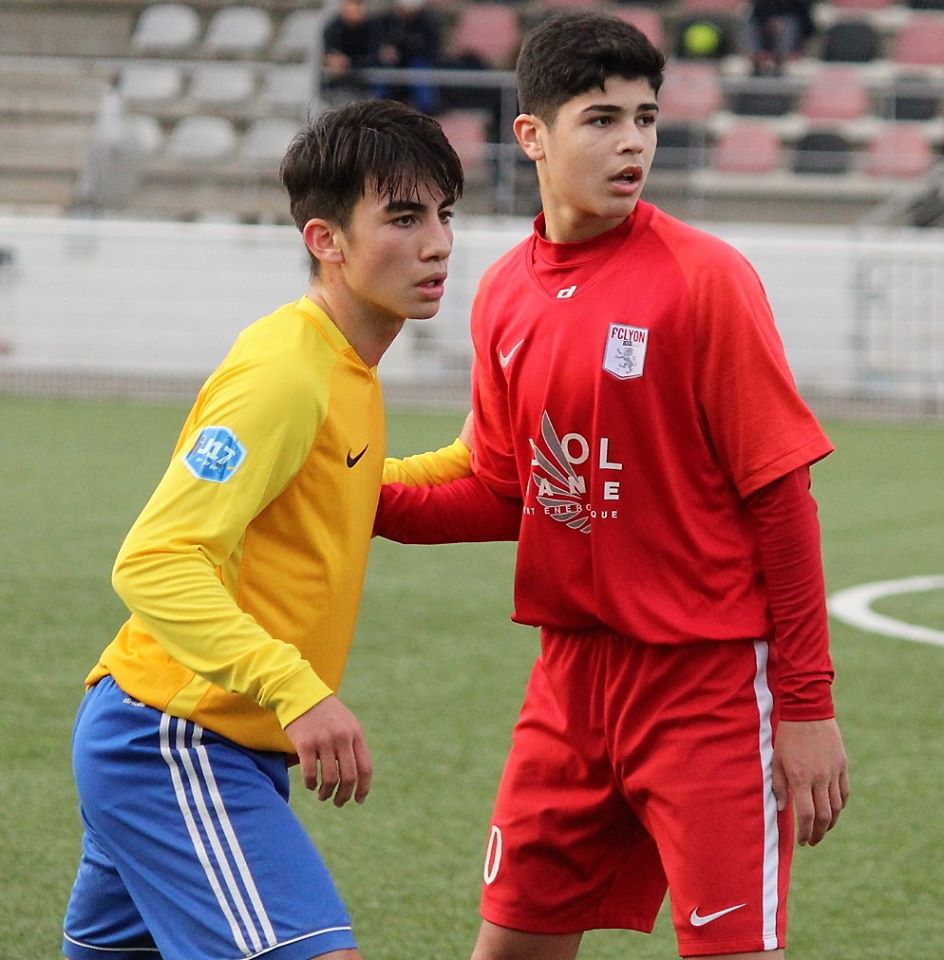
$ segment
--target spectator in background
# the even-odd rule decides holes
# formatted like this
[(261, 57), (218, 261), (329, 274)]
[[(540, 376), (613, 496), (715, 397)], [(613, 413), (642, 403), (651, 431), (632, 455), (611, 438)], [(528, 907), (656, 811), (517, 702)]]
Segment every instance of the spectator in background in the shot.
[(782, 75), (786, 60), (800, 54), (815, 31), (811, 13), (812, 0), (752, 0), (750, 14), (747, 24), (747, 47), (755, 76), (767, 74), (777, 76)]
[[(408, 69), (428, 69), (441, 65), (441, 25), (435, 13), (427, 8), (424, 0), (395, 0), (392, 10), (381, 19), (382, 42), (379, 51), (379, 62), (381, 66)], [(428, 114), (435, 114), (440, 109), (440, 95), (436, 87), (425, 83), (417, 83), (406, 86), (395, 86), (383, 92), (384, 96), (410, 104), (416, 109)]]
[(333, 92), (338, 99), (350, 99), (365, 94), (365, 86), (350, 75), (353, 70), (379, 65), (383, 25), (381, 18), (371, 14), (367, 0), (341, 0), (337, 12), (325, 25), (323, 35), (323, 87)]

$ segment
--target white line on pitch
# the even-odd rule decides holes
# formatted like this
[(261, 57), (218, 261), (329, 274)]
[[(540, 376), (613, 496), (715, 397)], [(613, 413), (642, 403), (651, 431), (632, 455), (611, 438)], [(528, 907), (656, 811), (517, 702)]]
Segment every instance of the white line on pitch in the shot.
[(828, 602), (828, 609), (833, 616), (849, 625), (866, 631), (917, 642), (944, 647), (944, 631), (902, 621), (874, 612), (870, 604), (881, 598), (905, 593), (924, 592), (944, 588), (944, 576), (917, 576), (903, 579), (872, 582), (843, 590), (833, 595)]

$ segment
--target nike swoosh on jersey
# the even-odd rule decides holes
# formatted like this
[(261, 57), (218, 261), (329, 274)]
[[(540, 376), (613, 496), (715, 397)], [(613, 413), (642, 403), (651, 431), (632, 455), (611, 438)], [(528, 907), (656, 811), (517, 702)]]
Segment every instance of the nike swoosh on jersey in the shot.
[(689, 918), (692, 926), (696, 927), (700, 927), (710, 923), (718, 919), (723, 916), (742, 908), (747, 904), (743, 903), (741, 904), (726, 908), (707, 915), (699, 915), (697, 907), (693, 909)]
[(516, 351), (523, 345), (524, 339), (517, 342), (509, 351), (507, 354), (503, 353), (500, 347), (498, 351), (499, 362), (501, 367), (504, 368), (508, 365)]
[(350, 449), (346, 457), (347, 468), (353, 468), (367, 451), (369, 445), (368, 443), (357, 455), (353, 456)]

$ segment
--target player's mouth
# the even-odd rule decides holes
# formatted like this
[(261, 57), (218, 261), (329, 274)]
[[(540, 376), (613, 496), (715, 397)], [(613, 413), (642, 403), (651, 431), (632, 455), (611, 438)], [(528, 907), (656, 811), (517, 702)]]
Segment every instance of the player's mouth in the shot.
[(644, 175), (643, 168), (638, 165), (631, 165), (624, 168), (620, 171), (615, 176), (610, 178), (610, 182), (620, 194), (633, 194), (639, 190), (642, 184)]
[(437, 300), (443, 297), (446, 277), (446, 273), (443, 272), (430, 275), (423, 280), (417, 285), (425, 297), (431, 300)]

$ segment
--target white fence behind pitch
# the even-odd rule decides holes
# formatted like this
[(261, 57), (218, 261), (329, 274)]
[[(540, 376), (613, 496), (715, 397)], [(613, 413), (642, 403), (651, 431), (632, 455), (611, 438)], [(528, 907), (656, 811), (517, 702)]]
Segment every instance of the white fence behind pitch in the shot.
[[(284, 227), (0, 218), (0, 252), (9, 251), (12, 262), (0, 262), (0, 390), (20, 392), (189, 395), (223, 355), (239, 330), (276, 306), (303, 294), (307, 284), (307, 257), (296, 230)], [(765, 283), (797, 381), (810, 397), (859, 404), (868, 400), (911, 407), (930, 414), (944, 414), (944, 232), (902, 231), (869, 235), (845, 229), (710, 224), (706, 227), (746, 253)], [(456, 241), (443, 308), (434, 320), (410, 323), (380, 365), (391, 398), (432, 395), (461, 407), (466, 403), (469, 359), (468, 312), (477, 281), (488, 264), (528, 233), (531, 223), (520, 219), (458, 217)]]

